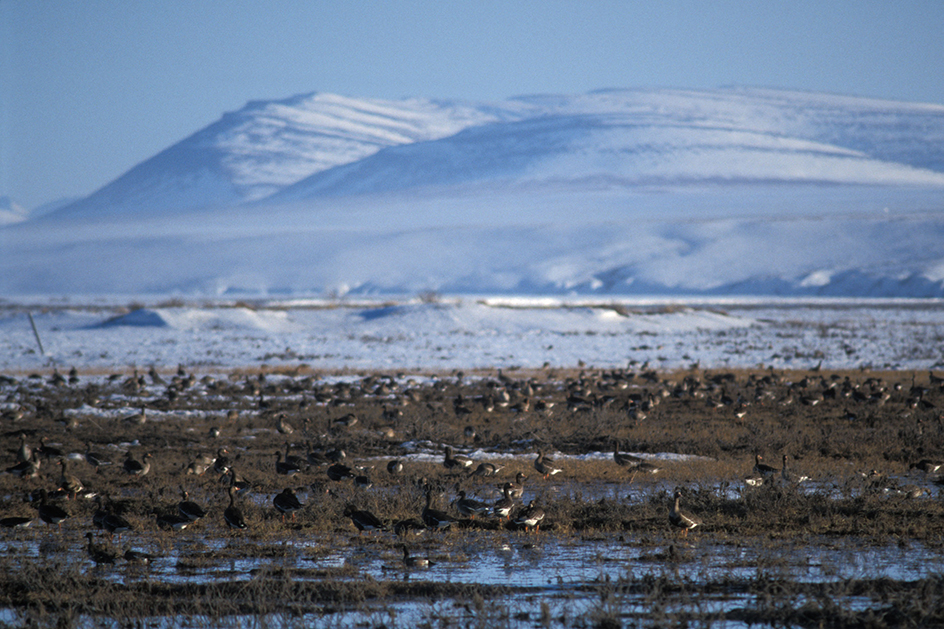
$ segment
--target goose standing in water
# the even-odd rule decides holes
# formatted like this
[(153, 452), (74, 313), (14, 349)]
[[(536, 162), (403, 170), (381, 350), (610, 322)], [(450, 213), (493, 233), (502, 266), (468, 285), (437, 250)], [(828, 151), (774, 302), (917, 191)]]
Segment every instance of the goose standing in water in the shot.
[(409, 551), (406, 545), (401, 545), (403, 553), (403, 563), (410, 568), (426, 568), (431, 565), (428, 558), (411, 556)]
[(701, 520), (696, 517), (680, 512), (680, 505), (681, 491), (677, 489), (674, 494), (674, 502), (669, 515), (669, 521), (671, 525), (683, 530), (683, 536), (687, 537), (688, 531), (702, 524)]
[(117, 552), (111, 549), (95, 543), (94, 540), (94, 534), (88, 531), (85, 536), (87, 539), (87, 552), (91, 560), (97, 564), (114, 564), (117, 557)]

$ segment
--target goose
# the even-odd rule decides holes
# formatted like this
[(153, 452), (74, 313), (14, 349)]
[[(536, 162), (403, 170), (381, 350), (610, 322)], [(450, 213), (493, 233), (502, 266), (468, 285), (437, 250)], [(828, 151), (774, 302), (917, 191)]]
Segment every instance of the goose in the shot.
[(56, 524), (61, 533), (61, 523), (70, 517), (70, 514), (60, 507), (48, 502), (48, 495), (45, 489), (40, 489), (40, 497), (41, 501), (38, 507), (38, 515), (43, 521), (50, 525)]
[(31, 460), (33, 456), (33, 451), (27, 442), (25, 433), (21, 432), (20, 435), (20, 445), (16, 453), (16, 459), (18, 463), (26, 462)]
[(635, 464), (643, 463), (643, 459), (637, 456), (626, 453), (619, 453), (619, 443), (615, 441), (613, 454), (613, 458), (617, 465), (626, 467)]
[(798, 484), (809, 480), (809, 477), (804, 475), (796, 475), (788, 470), (788, 454), (783, 454), (782, 461), (781, 476), (784, 482), (788, 484)]
[(47, 437), (43, 436), (40, 440), (40, 445), (37, 451), (41, 456), (47, 459), (56, 458), (62, 458), (66, 455), (61, 449), (47, 445)]
[(86, 462), (93, 466), (96, 470), (97, 474), (101, 472), (101, 467), (107, 466), (112, 464), (112, 462), (104, 456), (98, 453), (91, 451), (89, 441), (84, 444), (86, 448), (84, 455)]
[(534, 531), (539, 531), (540, 523), (544, 520), (545, 516), (544, 510), (534, 504), (532, 500), (525, 509), (515, 517), (514, 523), (519, 526), (523, 526), (526, 531), (530, 529)]
[(62, 468), (59, 483), (59, 488), (67, 493), (67, 496), (71, 496), (72, 499), (75, 499), (77, 494), (83, 490), (84, 486), (80, 480), (75, 476), (69, 473), (67, 469), (67, 461), (64, 459), (59, 459), (58, 464)]
[(559, 473), (563, 471), (561, 468), (556, 467), (551, 459), (545, 457), (542, 451), (538, 451), (538, 454), (533, 464), (535, 469), (547, 480), (551, 476)]
[(127, 416), (122, 419), (123, 422), (135, 425), (142, 425), (146, 423), (147, 419), (146, 411), (146, 407), (142, 406), (139, 413), (132, 414)]
[(419, 536), (424, 533), (427, 529), (426, 525), (420, 520), (416, 518), (408, 518), (395, 522), (393, 529), (395, 534), (399, 537)]
[(156, 557), (151, 554), (135, 550), (129, 548), (124, 552), (123, 557), (128, 564), (135, 565), (148, 565), (153, 562)]
[(340, 481), (349, 478), (354, 478), (356, 475), (350, 467), (339, 463), (335, 463), (327, 468), (326, 472), (329, 479), (333, 481)]
[(237, 473), (233, 467), (230, 467), (228, 473), (221, 476), (220, 481), (221, 483), (228, 479), (230, 487), (233, 487), (238, 495), (249, 492), (252, 488), (252, 483), (248, 480)]
[[(287, 422), (286, 417), (284, 413), (280, 413), (278, 417), (277, 429), (279, 433), (284, 434), (291, 434), (294, 432), (294, 428), (291, 424)], [(261, 392), (260, 394), (260, 401), (261, 399)]]
[(450, 446), (445, 446), (445, 455), (443, 465), (448, 469), (461, 469), (471, 467), (473, 463), (472, 459), (463, 455), (454, 455), (453, 450)]
[(41, 464), (40, 459), (37, 453), (33, 451), (29, 460), (20, 462), (10, 467), (6, 468), (5, 472), (12, 474), (21, 478), (34, 478), (38, 477)]
[(662, 467), (647, 461), (643, 461), (634, 465), (629, 468), (629, 471), (632, 472), (632, 479), (638, 474), (647, 474), (652, 475), (660, 473), (663, 469)]
[(325, 453), (325, 457), (329, 460), (335, 463), (338, 463), (347, 458), (346, 452), (342, 449), (337, 448), (333, 448)]
[(294, 455), (290, 454), (291, 444), (288, 442), (286, 442), (284, 460), (288, 463), (293, 465), (301, 469), (304, 467), (307, 462), (307, 456), (303, 457), (298, 455)]
[(944, 462), (937, 460), (923, 459), (920, 461), (911, 465), (910, 464), (910, 469), (918, 469), (927, 473), (935, 473), (941, 470), (944, 466)]
[(199, 520), (207, 515), (207, 511), (195, 502), (189, 499), (189, 494), (182, 486), (180, 488), (182, 499), (177, 505), (178, 513), (192, 522)]
[(411, 556), (409, 550), (405, 545), (401, 545), (403, 553), (403, 563), (410, 568), (428, 568), (431, 564), (428, 558)]
[(85, 536), (87, 539), (87, 552), (91, 560), (97, 564), (114, 564), (117, 557), (117, 552), (112, 549), (99, 545), (94, 542), (94, 534), (88, 531)]
[(521, 472), (518, 472), (515, 477), (515, 481), (510, 481), (503, 484), (500, 488), (503, 492), (507, 488), (510, 497), (519, 501), (523, 496), (524, 488), (524, 482), (527, 478), (527, 476)]
[(475, 470), (468, 477), (486, 477), (495, 476), (504, 466), (497, 466), (488, 462), (484, 462), (479, 464)]
[(153, 456), (149, 453), (145, 453), (140, 461), (134, 459), (131, 453), (129, 452), (123, 464), (123, 468), (129, 475), (140, 477), (147, 475), (150, 470), (151, 465), (150, 460)]
[(299, 472), (300, 470), (299, 466), (287, 461), (283, 461), (283, 456), (280, 450), (275, 453), (277, 460), (275, 465), (275, 469), (278, 474), (292, 476)]
[(229, 505), (224, 511), (223, 515), (225, 523), (231, 528), (243, 530), (248, 528), (241, 510), (235, 504), (235, 499), (236, 491), (234, 486), (230, 486), (229, 491)]
[(755, 463), (753, 470), (755, 473), (766, 478), (768, 477), (772, 477), (777, 474), (780, 470), (777, 469), (762, 462), (763, 458), (760, 454), (755, 454)]
[(7, 528), (18, 528), (16, 529), (29, 528), (35, 520), (34, 518), (19, 516), (10, 516), (8, 517), (0, 518), (0, 526)]
[(105, 530), (109, 535), (113, 535), (117, 534), (120, 542), (121, 534), (133, 530), (133, 526), (123, 517), (112, 512), (106, 512), (102, 513), (100, 509), (93, 517), (94, 522), (97, 515), (99, 519), (96, 523), (99, 527)]
[(433, 529), (443, 529), (448, 528), (457, 521), (447, 514), (432, 507), (432, 491), (427, 487), (426, 496), (426, 506), (422, 512), (421, 517), (426, 526)]
[(277, 511), (281, 513), (283, 523), (286, 514), (290, 514), (292, 521), (295, 521), (295, 512), (299, 510), (304, 506), (298, 498), (294, 490), (290, 488), (287, 488), (273, 498), (273, 504)]
[(163, 514), (157, 516), (156, 521), (158, 527), (165, 529), (182, 530), (188, 527), (193, 522), (188, 518), (178, 514)]
[(366, 531), (368, 534), (376, 530), (383, 531), (387, 528), (380, 519), (368, 511), (364, 510), (358, 510), (355, 506), (349, 504), (345, 509), (344, 514), (351, 519), (352, 522), (358, 530), (359, 534)]
[(672, 526), (683, 529), (683, 536), (687, 537), (688, 531), (702, 524), (701, 520), (680, 511), (680, 507), (681, 491), (677, 489), (674, 494), (674, 502), (669, 515), (669, 521)]
[(456, 507), (459, 513), (472, 519), (477, 515), (482, 515), (488, 512), (490, 506), (486, 503), (474, 499), (467, 496), (465, 491), (459, 491), (456, 503)]
[(230, 459), (227, 457), (228, 451), (222, 447), (217, 450), (215, 457), (212, 457), (212, 465), (215, 472), (220, 474), (224, 474), (229, 470), (230, 464)]
[(509, 482), (502, 489), (503, 497), (494, 504), (492, 508), (493, 515), (502, 519), (507, 519), (515, 506), (515, 500), (510, 496)]

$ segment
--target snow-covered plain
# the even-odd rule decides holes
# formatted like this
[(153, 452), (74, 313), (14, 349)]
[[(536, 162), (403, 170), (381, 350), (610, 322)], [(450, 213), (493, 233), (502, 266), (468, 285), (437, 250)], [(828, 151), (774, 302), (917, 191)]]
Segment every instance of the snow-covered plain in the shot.
[[(0, 303), (0, 370), (19, 373), (75, 366), (88, 372), (183, 365), (206, 373), (266, 365), (279, 368), (305, 365), (315, 370), (348, 370), (445, 371), (457, 369), (566, 367), (617, 368), (627, 367), (688, 368), (697, 363), (703, 368), (745, 367), (808, 368), (936, 369), (944, 368), (944, 300), (759, 299), (589, 299), (426, 296), (422, 299), (356, 300), (262, 300), (250, 303), (218, 300), (159, 302), (121, 298), (31, 299)], [(32, 313), (45, 354), (40, 353), (27, 313)]]

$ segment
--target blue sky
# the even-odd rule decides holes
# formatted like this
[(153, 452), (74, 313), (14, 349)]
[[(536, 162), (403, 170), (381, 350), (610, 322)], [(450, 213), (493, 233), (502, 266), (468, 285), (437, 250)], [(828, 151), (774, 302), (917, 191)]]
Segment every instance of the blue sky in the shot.
[(62, 197), (87, 195), (142, 161), (252, 100), (276, 99), (319, 90), (357, 97), (391, 98), (417, 96), (487, 100), (536, 93), (577, 93), (612, 87), (711, 88), (730, 85), (765, 86), (944, 104), (944, 1), (835, 0), (573, 1), (395, 1), (121, 0), (0, 0), (0, 191), (29, 209)]

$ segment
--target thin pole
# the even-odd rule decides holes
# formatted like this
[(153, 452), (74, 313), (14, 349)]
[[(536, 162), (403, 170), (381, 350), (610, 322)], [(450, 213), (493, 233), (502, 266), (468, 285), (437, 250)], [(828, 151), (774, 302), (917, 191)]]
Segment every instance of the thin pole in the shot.
[(45, 356), (44, 348), (41, 342), (39, 334), (34, 320), (32, 314), (28, 310), (28, 316), (40, 351), (41, 355)]

